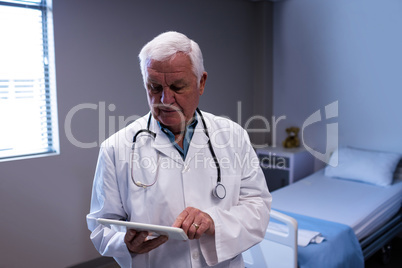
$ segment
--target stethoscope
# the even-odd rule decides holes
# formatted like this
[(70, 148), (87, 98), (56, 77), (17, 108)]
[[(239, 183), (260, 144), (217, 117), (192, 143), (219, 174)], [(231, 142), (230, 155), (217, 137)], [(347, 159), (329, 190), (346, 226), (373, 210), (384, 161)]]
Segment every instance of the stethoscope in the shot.
[[(220, 199), (224, 199), (226, 195), (226, 190), (224, 186), (221, 181), (221, 171), (219, 163), (213, 148), (204, 118), (199, 108), (196, 108), (197, 113), (199, 114), (204, 128), (204, 132), (208, 139), (208, 143), (209, 149), (217, 169), (217, 184), (212, 192), (214, 196)], [(138, 135), (142, 133), (146, 133), (150, 135), (154, 140), (156, 137), (156, 133), (151, 131), (150, 130), (150, 125), (152, 114), (150, 113), (147, 124), (147, 129), (141, 129), (134, 135), (133, 140), (132, 150), (131, 163), (131, 178), (134, 184), (139, 187), (146, 188), (154, 185), (158, 178), (158, 171), (159, 169), (157, 165), (156, 171), (155, 178), (153, 182), (149, 184), (141, 183), (143, 182), (134, 179), (133, 171), (134, 167), (133, 160), (136, 140)], [(158, 156), (159, 159), (159, 153)], [(157, 162), (158, 165), (158, 159)]]

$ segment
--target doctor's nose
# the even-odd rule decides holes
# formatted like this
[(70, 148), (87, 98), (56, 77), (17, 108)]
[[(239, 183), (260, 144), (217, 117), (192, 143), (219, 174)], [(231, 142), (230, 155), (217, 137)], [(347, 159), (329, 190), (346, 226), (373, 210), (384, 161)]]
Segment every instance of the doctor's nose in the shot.
[(162, 104), (167, 105), (173, 104), (175, 102), (174, 93), (171, 89), (167, 88), (164, 88), (162, 92), (161, 101)]

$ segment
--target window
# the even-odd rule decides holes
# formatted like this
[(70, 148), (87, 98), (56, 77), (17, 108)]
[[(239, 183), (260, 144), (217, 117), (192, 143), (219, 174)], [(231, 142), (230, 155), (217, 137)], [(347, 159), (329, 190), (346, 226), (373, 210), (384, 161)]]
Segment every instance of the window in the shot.
[(59, 144), (57, 114), (54, 48), (51, 0), (13, 1), (0, 1), (0, 130), (0, 161), (59, 153)]

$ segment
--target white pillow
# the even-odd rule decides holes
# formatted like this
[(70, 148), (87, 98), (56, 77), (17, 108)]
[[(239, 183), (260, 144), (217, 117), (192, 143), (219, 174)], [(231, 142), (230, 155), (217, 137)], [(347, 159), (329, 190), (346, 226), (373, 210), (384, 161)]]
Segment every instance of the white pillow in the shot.
[[(386, 186), (392, 184), (395, 170), (402, 155), (396, 153), (392, 153), (372, 151), (358, 149), (347, 147), (342, 147), (335, 151), (331, 157), (328, 165), (325, 169), (325, 175), (327, 176), (359, 181), (381, 186)], [(330, 165), (332, 161), (334, 164), (336, 159), (338, 159), (338, 165), (335, 167)]]

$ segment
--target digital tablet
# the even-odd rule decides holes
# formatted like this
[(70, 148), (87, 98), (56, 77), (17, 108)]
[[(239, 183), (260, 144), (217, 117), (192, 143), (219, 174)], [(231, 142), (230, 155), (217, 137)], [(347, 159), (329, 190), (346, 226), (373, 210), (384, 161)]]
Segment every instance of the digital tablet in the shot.
[(134, 222), (115, 220), (110, 219), (98, 218), (98, 223), (108, 226), (114, 225), (126, 227), (128, 229), (133, 229), (139, 231), (146, 231), (150, 232), (150, 236), (165, 235), (169, 237), (169, 239), (182, 240), (187, 240), (188, 238), (185, 232), (180, 228), (149, 224)]

